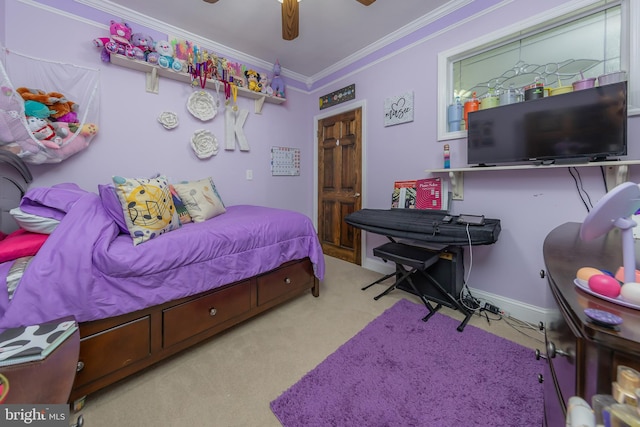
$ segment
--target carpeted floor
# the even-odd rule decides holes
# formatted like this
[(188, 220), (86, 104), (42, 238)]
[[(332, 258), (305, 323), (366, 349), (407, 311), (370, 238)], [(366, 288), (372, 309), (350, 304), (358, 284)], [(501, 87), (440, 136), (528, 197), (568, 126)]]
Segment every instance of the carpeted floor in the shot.
[[(403, 291), (394, 291), (375, 302), (373, 296), (385, 289), (388, 283), (377, 285), (366, 291), (360, 291), (361, 287), (379, 278), (380, 274), (334, 258), (326, 257), (327, 273), (320, 289), (320, 297), (315, 298), (308, 294), (267, 312), (212, 339), (102, 391), (88, 396), (82, 413), (87, 427), (145, 427), (185, 425), (223, 427), (275, 427), (282, 426), (270, 409), (270, 403), (400, 299), (419, 303), (417, 298)], [(484, 317), (474, 316), (462, 334), (451, 328), (444, 331), (452, 338), (465, 338), (470, 324), (528, 347), (532, 366), (536, 363), (534, 349), (544, 347), (541, 331), (518, 326), (514, 320), (487, 321)], [(462, 317), (459, 312), (444, 308), (439, 312), (461, 321)], [(459, 369), (464, 373), (465, 365), (459, 363)]]
[(532, 363), (530, 349), (472, 326), (465, 329), (464, 333), (456, 333), (457, 321), (437, 313), (426, 324), (420, 320), (426, 311), (423, 306), (403, 299), (382, 314), (270, 404), (272, 409), (284, 427), (367, 426), (407, 427), (496, 426), (542, 426), (543, 410), (542, 387), (535, 376), (543, 369), (543, 362)]

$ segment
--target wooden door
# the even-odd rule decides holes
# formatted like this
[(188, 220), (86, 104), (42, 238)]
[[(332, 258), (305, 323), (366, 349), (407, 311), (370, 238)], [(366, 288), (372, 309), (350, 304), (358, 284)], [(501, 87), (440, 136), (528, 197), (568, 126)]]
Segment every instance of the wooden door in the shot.
[(362, 140), (361, 136), (362, 120), (362, 108), (357, 109), (319, 120), (318, 127), (318, 232), (324, 254), (360, 265), (361, 261), (361, 231), (345, 223), (343, 218), (348, 214), (361, 209), (362, 173)]

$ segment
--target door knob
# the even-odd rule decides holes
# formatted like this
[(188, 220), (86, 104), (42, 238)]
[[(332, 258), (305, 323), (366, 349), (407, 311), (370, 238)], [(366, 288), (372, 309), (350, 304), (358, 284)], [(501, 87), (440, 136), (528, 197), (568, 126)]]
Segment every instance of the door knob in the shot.
[(354, 193), (353, 197), (356, 198), (360, 197), (361, 194), (356, 192), (357, 193)]

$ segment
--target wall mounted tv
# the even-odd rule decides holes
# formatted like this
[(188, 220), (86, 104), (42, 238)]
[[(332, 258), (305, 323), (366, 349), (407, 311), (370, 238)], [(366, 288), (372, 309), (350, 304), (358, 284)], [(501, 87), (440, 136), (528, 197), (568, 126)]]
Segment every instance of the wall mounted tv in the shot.
[(611, 160), (616, 156), (627, 155), (627, 86), (626, 81), (612, 84), (471, 112), (468, 116), (468, 164), (484, 166), (525, 163), (545, 164), (558, 163), (578, 163), (592, 161)]

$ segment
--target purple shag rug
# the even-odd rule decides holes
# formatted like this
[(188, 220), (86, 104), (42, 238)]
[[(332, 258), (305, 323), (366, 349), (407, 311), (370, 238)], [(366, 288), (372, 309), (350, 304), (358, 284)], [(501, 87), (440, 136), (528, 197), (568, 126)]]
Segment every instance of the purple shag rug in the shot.
[(537, 377), (543, 370), (543, 361), (537, 361), (532, 350), (470, 325), (460, 333), (456, 329), (460, 322), (437, 312), (426, 324), (421, 319), (426, 313), (425, 306), (401, 299), (271, 403), (271, 410), (285, 427), (312, 426), (397, 426), (488, 427), (541, 426), (543, 417), (543, 391)]

